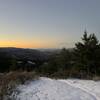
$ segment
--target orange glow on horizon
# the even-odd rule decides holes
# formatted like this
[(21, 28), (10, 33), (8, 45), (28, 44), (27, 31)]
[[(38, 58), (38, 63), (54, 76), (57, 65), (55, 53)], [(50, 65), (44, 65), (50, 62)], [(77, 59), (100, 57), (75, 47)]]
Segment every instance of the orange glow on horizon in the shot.
[(47, 43), (33, 42), (29, 43), (21, 41), (0, 41), (0, 47), (11, 47), (24, 48), (51, 48), (52, 46), (52, 44), (51, 43), (47, 44)]

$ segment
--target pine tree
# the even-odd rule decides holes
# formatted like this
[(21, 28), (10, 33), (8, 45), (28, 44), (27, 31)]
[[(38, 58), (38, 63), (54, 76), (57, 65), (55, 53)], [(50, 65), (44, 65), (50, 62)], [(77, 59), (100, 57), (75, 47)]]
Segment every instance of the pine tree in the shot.
[(86, 31), (85, 30), (83, 37), (82, 38), (82, 42), (79, 42), (74, 45), (76, 46), (75, 50), (76, 64), (80, 70), (81, 71), (85, 72), (88, 76), (89, 75), (91, 74), (91, 75), (95, 74), (96, 75), (100, 65), (99, 61), (100, 57), (100, 45), (98, 40), (95, 35), (96, 34), (91, 34), (88, 36)]

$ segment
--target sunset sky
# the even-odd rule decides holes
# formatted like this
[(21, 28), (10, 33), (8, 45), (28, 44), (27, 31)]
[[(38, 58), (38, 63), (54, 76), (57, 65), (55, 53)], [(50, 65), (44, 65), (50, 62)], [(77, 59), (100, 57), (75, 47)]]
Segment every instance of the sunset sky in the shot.
[(0, 47), (12, 47), (31, 48), (48, 48), (73, 47), (74, 43), (78, 41), (80, 41), (80, 38), (86, 28), (89, 33), (96, 33), (97, 36), (100, 41), (100, 0), (0, 0)]

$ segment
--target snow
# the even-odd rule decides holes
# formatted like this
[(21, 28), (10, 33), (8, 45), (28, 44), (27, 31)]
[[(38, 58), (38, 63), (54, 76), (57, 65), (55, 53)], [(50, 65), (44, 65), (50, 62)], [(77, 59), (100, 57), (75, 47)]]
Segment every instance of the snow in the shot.
[(28, 84), (18, 86), (17, 89), (20, 91), (19, 94), (16, 95), (16, 100), (100, 100), (100, 81), (97, 82), (88, 80), (82, 80), (74, 79), (60, 80), (56, 80), (42, 77), (38, 80), (33, 81)]
[(68, 81), (64, 80), (59, 80), (66, 83), (70, 85), (71, 86), (78, 88), (85, 91), (90, 94), (91, 94), (96, 97), (96, 100), (100, 100), (100, 81), (87, 80), (83, 80), (75, 79), (77, 80), (73, 79), (72, 80), (70, 79), (66, 80)]

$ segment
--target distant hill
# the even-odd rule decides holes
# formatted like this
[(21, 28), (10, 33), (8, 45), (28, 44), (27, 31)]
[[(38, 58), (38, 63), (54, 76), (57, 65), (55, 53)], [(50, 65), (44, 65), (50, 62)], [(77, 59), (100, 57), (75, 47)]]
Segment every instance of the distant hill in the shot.
[(41, 60), (47, 60), (49, 56), (49, 53), (38, 50), (34, 49), (28, 49), (18, 48), (6, 47), (2, 47), (4, 48), (0, 48), (0, 53), (4, 52), (8, 54), (10, 56), (15, 57), (15, 58), (20, 60), (21, 59), (34, 60), (38, 60), (36, 59)]
[[(3, 53), (1, 52), (8, 54), (8, 56), (16, 58), (17, 60), (21, 60), (26, 59), (26, 60), (39, 61), (37, 60), (42, 61), (47, 61), (50, 56), (56, 54), (61, 53), (59, 52), (63, 49), (26, 49), (22, 48), (8, 47), (1, 47), (0, 49), (0, 53)], [(67, 49), (70, 50), (74, 50), (72, 49)]]

